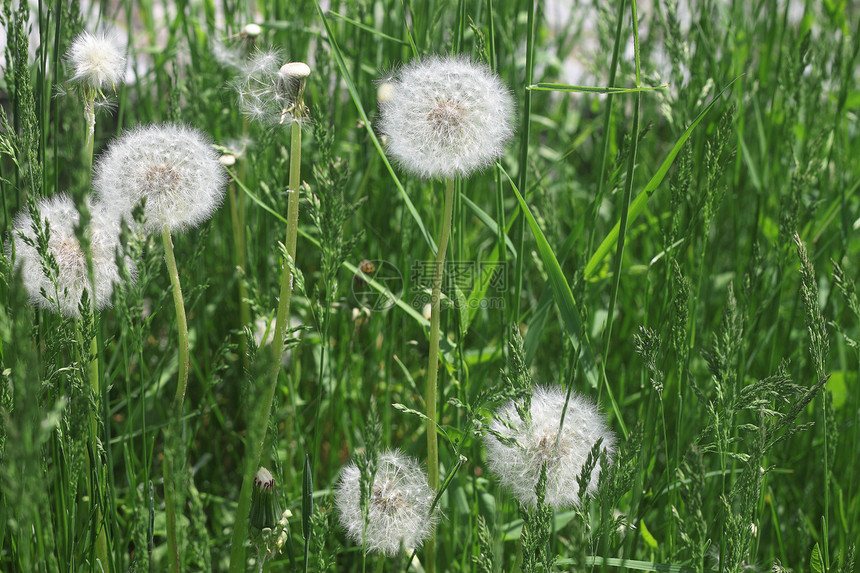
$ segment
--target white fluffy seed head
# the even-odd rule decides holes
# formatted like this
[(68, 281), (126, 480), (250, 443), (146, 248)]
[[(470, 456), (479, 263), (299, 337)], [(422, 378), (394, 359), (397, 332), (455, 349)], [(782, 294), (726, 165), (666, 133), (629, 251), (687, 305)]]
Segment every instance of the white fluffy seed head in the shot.
[(157, 125), (153, 124), (128, 131), (113, 142), (97, 162), (93, 184), (97, 198), (115, 212), (129, 219), (131, 210), (144, 199), (145, 230), (160, 231), (165, 225), (172, 231), (179, 231), (196, 226), (209, 219), (222, 202), (227, 180), (217, 152), (206, 135), (199, 130), (185, 126), (169, 124)]
[[(615, 450), (615, 438), (598, 409), (590, 400), (575, 393), (571, 395), (560, 436), (559, 427), (566, 397), (566, 391), (559, 387), (538, 387), (534, 389), (530, 409), (530, 420), (522, 421), (512, 400), (497, 411), (490, 426), (492, 430), (514, 441), (513, 445), (505, 444), (489, 432), (485, 439), (489, 467), (503, 485), (510, 488), (520, 503), (534, 507), (537, 501), (535, 491), (543, 463), (547, 467), (546, 503), (558, 510), (579, 505), (577, 480), (595, 443), (602, 438), (601, 449), (606, 449), (611, 457)], [(591, 474), (586, 494), (591, 495), (595, 493), (601, 468), (599, 460)]]
[[(95, 204), (90, 206), (91, 219), (89, 228), (85, 231), (89, 237), (95, 281), (95, 296), (92, 295), (88, 273), (87, 258), (75, 234), (75, 227), (79, 224), (80, 215), (71, 198), (64, 193), (48, 198), (43, 198), (37, 203), (43, 228), (47, 226), (49, 230), (48, 251), (56, 261), (58, 270), (55, 283), (44, 271), (41, 258), (37, 250), (23, 239), (22, 235), (35, 242), (36, 235), (33, 229), (33, 220), (28, 213), (20, 213), (14, 220), (13, 238), (16, 252), (15, 268), (20, 269), (25, 287), (33, 304), (51, 310), (59, 310), (65, 317), (80, 317), (79, 304), (84, 291), (88, 292), (97, 310), (110, 305), (110, 299), (115, 285), (121, 282), (120, 270), (116, 263), (117, 252), (121, 251), (120, 236), (120, 221), (99, 205)], [(126, 257), (125, 264), (134, 277), (134, 268), (130, 259)]]
[(436, 56), (415, 61), (405, 66), (383, 84), (390, 86), (380, 98), (380, 130), (388, 138), (387, 147), (393, 158), (406, 170), (424, 178), (450, 178), (469, 175), (476, 170), (486, 167), (503, 154), (505, 144), (513, 135), (512, 121), (514, 109), (513, 100), (500, 78), (483, 65), (462, 57), (452, 56), (440, 57)]
[(100, 32), (95, 34), (85, 31), (76, 36), (72, 42), (67, 54), (67, 58), (74, 71), (72, 80), (81, 83), (85, 86), (94, 90), (100, 90), (107, 87), (113, 88), (123, 80), (126, 62), (123, 48), (117, 34), (113, 32)]
[(231, 84), (238, 96), (238, 101), (242, 112), (252, 120), (269, 126), (288, 125), (304, 115), (301, 100), (305, 78), (310, 74), (310, 69), (306, 64), (299, 62), (283, 64), (283, 54), (278, 50), (256, 50), (242, 69), (242, 74)]
[(382, 453), (379, 457), (377, 470), (368, 501), (368, 521), (365, 528), (361, 506), (361, 471), (354, 462), (343, 468), (336, 490), (335, 500), (340, 516), (340, 521), (350, 539), (358, 545), (363, 545), (362, 534), (367, 551), (377, 551), (389, 556), (395, 556), (402, 546), (408, 552), (419, 546), (431, 535), (437, 520), (437, 514), (429, 512), (435, 495), (423, 471), (417, 461), (397, 451)]

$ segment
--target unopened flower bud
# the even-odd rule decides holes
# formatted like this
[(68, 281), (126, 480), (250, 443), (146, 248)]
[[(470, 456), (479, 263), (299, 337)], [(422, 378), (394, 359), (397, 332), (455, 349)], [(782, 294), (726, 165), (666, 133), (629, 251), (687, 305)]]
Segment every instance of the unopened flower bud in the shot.
[(251, 39), (256, 39), (262, 32), (262, 28), (257, 24), (253, 23), (249, 23), (242, 28), (242, 33), (246, 38)]
[(254, 487), (252, 493), (251, 508), (249, 518), (250, 526), (258, 530), (273, 529), (281, 518), (282, 514), (274, 489), (275, 481), (270, 471), (263, 467), (260, 467), (254, 477)]
[(310, 75), (311, 71), (309, 66), (302, 62), (292, 62), (285, 64), (280, 68), (279, 73), (283, 78), (292, 78), (301, 79), (306, 78)]

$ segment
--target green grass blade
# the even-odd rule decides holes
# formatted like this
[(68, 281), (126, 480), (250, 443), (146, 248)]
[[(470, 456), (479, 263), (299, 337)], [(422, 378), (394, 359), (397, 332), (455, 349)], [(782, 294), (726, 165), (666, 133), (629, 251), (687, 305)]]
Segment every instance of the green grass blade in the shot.
[(662, 90), (668, 88), (668, 84), (663, 84), (659, 86), (647, 87), (626, 88), (616, 87), (602, 87), (580, 86), (552, 83), (539, 83), (528, 86), (526, 89), (536, 91), (545, 91), (568, 92), (583, 93), (606, 94), (621, 94), (643, 92)]
[(327, 40), (338, 67), (359, 115), (370, 139), (377, 150), (382, 160), (390, 174), (410, 214), (418, 226), (419, 230), (432, 251), (436, 253), (436, 244), (428, 232), (421, 218), (392, 167), (373, 129), (370, 121), (363, 107), (357, 90), (348, 71), (343, 55), (339, 47), (335, 36), (318, 1), (316, 7), (320, 18), (325, 28)]
[(309, 455), (306, 454), (305, 464), (303, 468), (302, 485), (302, 530), (304, 541), (304, 552), (303, 571), (307, 573), (309, 567), (310, 545), (312, 529), (313, 499), (313, 479)]
[[(461, 199), (465, 205), (471, 209), (477, 218), (495, 234), (498, 234), (499, 230), (499, 226), (493, 218), (476, 204), (464, 195), (461, 195)], [(514, 245), (510, 238), (505, 234), (504, 239), (511, 255), (515, 258), (518, 256)]]
[(517, 198), (523, 213), (536, 241), (540, 255), (551, 282), (554, 298), (559, 309), (563, 324), (574, 347), (580, 353), (581, 364), (587, 380), (593, 387), (597, 387), (598, 377), (594, 356), (589, 344), (585, 338), (580, 338), (585, 332), (569, 285), (562, 271), (557, 259), (538, 224), (513, 181), (505, 170), (501, 168), (508, 180)]
[[(642, 571), (650, 571), (664, 573), (695, 573), (696, 569), (682, 565), (668, 564), (644, 561), (613, 558), (606, 558), (598, 556), (590, 556), (585, 559), (584, 566), (602, 566), (623, 568)], [(557, 567), (576, 565), (576, 560), (565, 558), (554, 561)]]
[[(429, 322), (418, 312), (410, 305), (406, 303), (399, 297), (393, 293), (387, 288), (360, 271), (360, 269), (347, 261), (341, 265), (352, 273), (359, 276), (371, 287), (406, 312), (420, 324), (424, 327), (429, 327)], [(244, 193), (267, 212), (286, 225), (286, 219), (269, 206), (257, 195), (252, 191), (230, 170), (227, 171), (230, 175)], [(320, 243), (316, 238), (299, 228), (298, 233), (316, 247), (320, 249)]]
[(388, 35), (362, 23), (347, 17), (334, 11), (329, 11), (329, 14), (338, 18), (360, 29), (377, 36), (382, 39), (394, 42), (406, 46), (410, 45), (409, 43), (398, 38)]
[(388, 300), (403, 310), (425, 328), (429, 328), (430, 323), (417, 311), (410, 305), (403, 301), (401, 297), (397, 296), (388, 289), (364, 273), (357, 267), (348, 262), (344, 262), (342, 266), (348, 269), (363, 280), (376, 291), (388, 298)]
[[(648, 201), (663, 180), (679, 152), (694, 130), (722, 96), (741, 75), (737, 77), (723, 88), (699, 114), (676, 142), (659, 168), (640, 194), (635, 198), (630, 206), (628, 217), (628, 225), (634, 221), (643, 212)], [(619, 236), (620, 226), (620, 220), (613, 228), (599, 246), (586, 265), (585, 274), (586, 279), (594, 278), (598, 267), (616, 244)]]

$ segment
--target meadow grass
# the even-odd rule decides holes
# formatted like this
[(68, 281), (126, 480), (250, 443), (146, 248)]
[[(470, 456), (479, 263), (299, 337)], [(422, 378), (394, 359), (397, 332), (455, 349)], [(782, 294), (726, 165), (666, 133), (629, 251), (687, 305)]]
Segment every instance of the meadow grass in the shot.
[[(860, 197), (858, 61), (860, 14), (856, 2), (718, 1), (593, 2), (481, 1), (218, 2), (22, 3), (3, 0), (0, 15), (5, 34), (0, 121), (0, 567), (1, 571), (407, 571), (510, 571), (575, 570), (852, 572), (860, 528), (860, 362), (860, 305), (856, 292)], [(231, 198), (205, 224), (174, 236), (175, 265), (168, 269), (160, 237), (126, 230), (121, 241), (134, 264), (108, 309), (94, 312), (84, 299), (79, 319), (36, 308), (13, 264), (13, 219), (43, 198), (66, 192), (80, 205), (90, 193), (90, 165), (127, 128), (168, 120), (201, 129), (238, 162), (228, 168)], [(379, 81), (418, 56), (464, 53), (498, 73), (516, 101), (516, 134), (497, 163), (472, 176), (446, 182), (413, 177), (389, 159), (377, 122)], [(612, 458), (592, 447), (584, 473), (566, 477), (582, 501), (578, 507), (551, 508), (545, 498), (551, 467), (534, 476), (537, 502), (522, 506), (489, 470), (484, 442), (493, 412), (534, 385), (561, 386), (597, 403), (616, 438)], [(379, 501), (370, 484), (381, 453), (394, 449), (427, 463), (427, 429), (436, 426), (439, 448), (436, 542), (388, 556), (366, 552), (343, 530), (334, 500), (341, 469), (354, 460), (363, 481), (362, 504)], [(237, 67), (256, 49), (279, 49), (283, 59), (311, 65), (303, 97), (309, 118), (300, 124), (254, 121), (236, 102)], [(128, 36), (128, 81), (104, 92), (115, 109), (96, 111), (95, 138), (88, 143), (87, 117), (63, 56), (80, 30), (110, 24)], [(442, 291), (436, 421), (426, 416), (431, 289), (447, 190), (453, 189), (452, 221)], [(278, 504), (292, 513), (285, 543), (254, 530), (245, 544), (251, 477), (259, 464), (272, 471)], [(190, 353), (185, 404), (171, 406), (181, 368), (171, 277), (182, 283)], [(176, 550), (169, 538), (163, 474), (166, 455), (175, 489)], [(49, 273), (48, 228), (34, 240)], [(595, 496), (584, 496), (597, 461), (603, 469)], [(278, 312), (283, 276), (290, 279), (288, 311)], [(288, 235), (288, 213), (298, 216), (297, 235)], [(253, 39), (243, 29), (251, 22), (263, 30)], [(286, 332), (282, 353), (272, 331)]]

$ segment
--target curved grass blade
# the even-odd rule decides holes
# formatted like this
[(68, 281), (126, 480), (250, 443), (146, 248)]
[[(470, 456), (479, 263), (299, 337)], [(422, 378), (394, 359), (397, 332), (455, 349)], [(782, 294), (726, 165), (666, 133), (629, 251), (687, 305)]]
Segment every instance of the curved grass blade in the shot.
[(621, 94), (662, 90), (668, 88), (668, 84), (664, 84), (659, 86), (647, 87), (624, 88), (620, 87), (602, 87), (580, 86), (552, 83), (537, 83), (527, 87), (528, 90), (541, 91), (571, 92), (580, 93), (611, 94)]
[[(694, 573), (698, 570), (687, 566), (625, 559), (615, 558), (608, 558), (597, 556), (591, 556), (585, 558), (583, 565), (592, 567), (599, 566), (616, 567), (642, 571), (650, 571), (664, 573)], [(567, 558), (555, 560), (556, 567), (575, 565), (577, 564), (575, 560)], [(705, 571), (715, 571), (712, 568)]]
[(360, 29), (377, 36), (382, 39), (398, 43), (404, 46), (411, 45), (407, 42), (381, 32), (370, 26), (368, 26), (334, 11), (329, 11), (329, 14), (338, 18)]
[(368, 135), (390, 174), (410, 214), (417, 223), (419, 230), (432, 251), (436, 254), (436, 244), (428, 232), (419, 214), (406, 193), (405, 189), (395, 173), (373, 129), (361, 102), (359, 95), (350, 75), (344, 60), (343, 55), (337, 43), (336, 38), (318, 1), (316, 7), (320, 18), (325, 28), (327, 41), (345, 83)]
[[(648, 201), (663, 180), (674, 160), (693, 131), (721, 97), (741, 76), (738, 76), (726, 85), (699, 114), (681, 136), (672, 148), (664, 161), (640, 194), (631, 203), (628, 215), (628, 226), (643, 212)], [(620, 226), (620, 221), (613, 228), (599, 246), (586, 265), (585, 272), (586, 279), (592, 278), (596, 274), (598, 267), (616, 244), (619, 236)]]
[(595, 388), (598, 382), (598, 376), (594, 356), (587, 339), (579, 337), (585, 334), (571, 289), (561, 269), (557, 259), (538, 224), (513, 181), (503, 167), (499, 166), (502, 172), (507, 178), (517, 198), (526, 220), (532, 231), (542, 260), (552, 285), (553, 296), (559, 309), (563, 324), (574, 347), (580, 354), (581, 364), (587, 380)]
[[(368, 285), (402, 309), (424, 327), (429, 328), (429, 322), (419, 313), (415, 309), (382, 285), (365, 274), (357, 267), (346, 261), (341, 265), (354, 274), (360, 276)], [(230, 175), (239, 186), (241, 190), (245, 193), (256, 203), (262, 208), (280, 221), (286, 224), (286, 219), (267, 204), (258, 196), (253, 192), (239, 179), (235, 175), (231, 170), (227, 170)], [(318, 248), (320, 244), (316, 238), (299, 228), (297, 232)]]
[[(461, 200), (465, 205), (471, 209), (477, 218), (495, 234), (499, 233), (498, 223), (486, 212), (464, 195), (461, 195)], [(510, 238), (505, 233), (504, 239), (511, 255), (515, 258), (518, 256), (514, 245)]]

